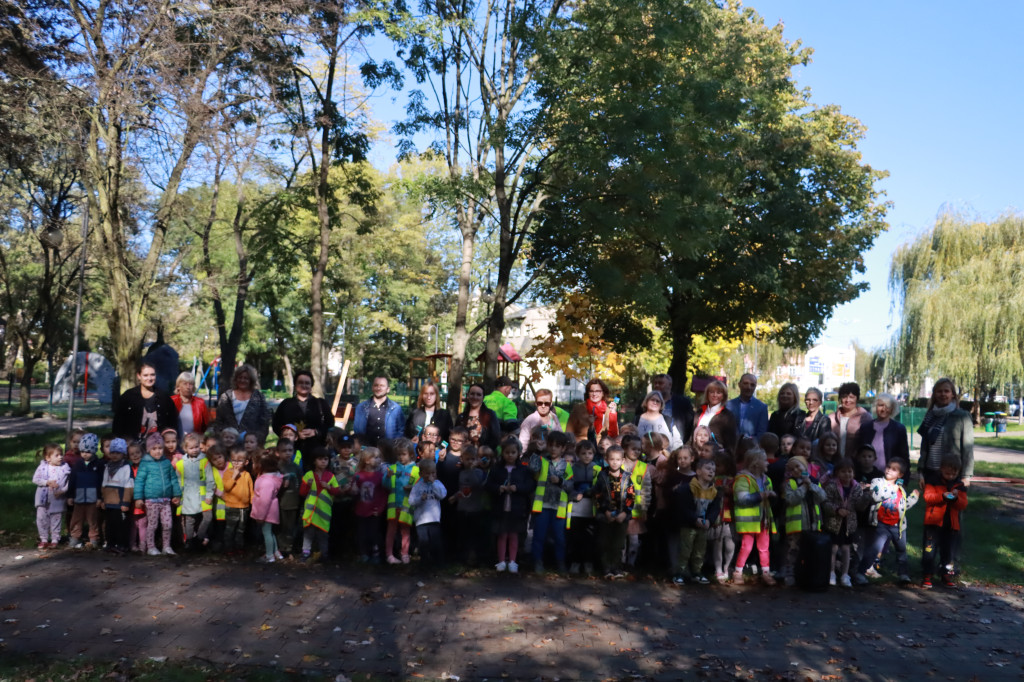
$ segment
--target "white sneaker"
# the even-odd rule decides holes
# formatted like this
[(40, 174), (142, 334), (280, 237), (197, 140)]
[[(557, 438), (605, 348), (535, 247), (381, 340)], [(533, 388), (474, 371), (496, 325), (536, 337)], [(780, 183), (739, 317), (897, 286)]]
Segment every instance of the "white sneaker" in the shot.
[(497, 563), (495, 567), (498, 572), (503, 572), (507, 570), (508, 564), (504, 561), (500, 561), (502, 562)]
[(160, 550), (159, 550), (155, 548), (150, 548), (147, 553), (150, 556), (158, 556), (161, 554)]
[(868, 578), (877, 579), (881, 578), (883, 576), (877, 570), (874, 566), (870, 566), (864, 573)]
[(569, 573), (577, 576), (580, 572), (580, 568), (581, 568), (579, 563), (573, 562), (569, 569)]
[(844, 587), (852, 587), (851, 577), (845, 573), (840, 579), (840, 585)]
[(837, 583), (837, 577), (835, 572), (834, 571), (830, 573), (829, 581), (829, 585), (834, 587)]
[(508, 563), (508, 571), (513, 574), (517, 574), (519, 569), (519, 565), (513, 561)]
[(172, 548), (171, 546), (168, 546), (164, 548), (163, 553), (165, 555), (171, 556), (176, 555), (176, 553)]

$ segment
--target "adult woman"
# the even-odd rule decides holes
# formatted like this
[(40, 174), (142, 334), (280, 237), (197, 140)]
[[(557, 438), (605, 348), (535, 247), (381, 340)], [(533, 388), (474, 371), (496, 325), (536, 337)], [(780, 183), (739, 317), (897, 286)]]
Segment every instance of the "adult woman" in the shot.
[(562, 430), (560, 422), (553, 410), (553, 394), (551, 390), (542, 388), (536, 391), (535, 400), (536, 411), (526, 417), (520, 426), (519, 439), (524, 453), (527, 449), (533, 429), (538, 426), (544, 427), (550, 432)]
[(800, 423), (804, 417), (804, 412), (799, 408), (798, 387), (792, 383), (785, 383), (780, 388), (777, 394), (778, 409), (772, 413), (769, 419), (768, 430), (781, 438), (786, 435), (795, 435), (799, 433)]
[(295, 448), (304, 455), (302, 459), (304, 469), (309, 472), (313, 467), (314, 463), (307, 455), (313, 448), (326, 447), (328, 431), (334, 426), (334, 416), (329, 405), (325, 399), (312, 396), (311, 392), (314, 384), (312, 373), (307, 370), (300, 370), (295, 374), (294, 381), (295, 395), (282, 401), (273, 414), (273, 429), (279, 436), (286, 425), (293, 425), (296, 430), (296, 439)]
[(841, 385), (838, 390), (839, 404), (837, 411), (829, 416), (831, 428), (840, 441), (840, 457), (851, 457), (855, 455), (860, 445), (860, 432), (862, 428), (866, 428), (871, 422), (871, 415), (867, 410), (857, 404), (860, 396), (860, 388), (856, 382), (848, 382)]
[(694, 420), (694, 429), (705, 425), (710, 431), (713, 439), (727, 451), (730, 455), (735, 456), (738, 433), (737, 418), (727, 409), (728, 389), (723, 383), (717, 380), (712, 380), (707, 385), (704, 392), (705, 402), (697, 411)]
[(594, 429), (595, 440), (599, 440), (604, 435), (614, 438), (619, 435), (619, 430), (615, 403), (610, 400), (610, 391), (607, 385), (601, 379), (593, 378), (586, 385), (584, 402), (580, 403), (573, 407), (567, 425), (567, 430), (575, 435), (578, 441), (582, 431), (582, 438), (587, 438), (590, 428)]
[(123, 438), (129, 442), (144, 439), (148, 434), (159, 433), (168, 428), (178, 430), (178, 413), (170, 395), (156, 387), (156, 366), (143, 359), (137, 369), (137, 386), (126, 391), (116, 399), (112, 430), (114, 436)]
[(426, 381), (421, 387), (414, 409), (407, 419), (405, 429), (405, 436), (411, 439), (417, 436), (428, 425), (434, 425), (439, 429), (441, 441), (448, 441), (452, 424), (452, 419), (449, 412), (439, 407), (439, 394), (438, 387), (431, 381)]
[(214, 425), (218, 431), (230, 427), (247, 434), (255, 434), (260, 444), (264, 443), (269, 432), (270, 412), (260, 388), (257, 372), (251, 365), (243, 364), (234, 369), (231, 388), (221, 394), (218, 400)]
[(927, 411), (918, 430), (921, 440), (920, 458), (918, 464), (918, 471), (921, 476), (920, 485), (937, 484), (941, 481), (940, 464), (944, 455), (956, 456), (960, 460), (961, 472), (965, 485), (969, 487), (974, 468), (973, 445), (974, 441), (973, 424), (969, 413), (958, 407), (956, 389), (951, 379), (941, 378), (934, 384)]
[(180, 373), (176, 380), (175, 393), (171, 397), (179, 416), (182, 434), (195, 433), (200, 435), (204, 434), (209, 423), (209, 413), (204, 400), (200, 397), (195, 396), (195, 383), (193, 374), (187, 371)]
[(674, 450), (682, 445), (682, 437), (674, 426), (670, 430), (663, 415), (663, 399), (661, 393), (657, 391), (650, 391), (641, 404), (642, 411), (637, 424), (638, 434), (642, 439), (649, 433), (658, 433), (667, 437), (669, 441), (669, 450)]
[(831, 428), (828, 417), (821, 411), (823, 396), (822, 391), (812, 387), (805, 392), (805, 406), (807, 410), (802, 421), (799, 423), (798, 436), (806, 438), (814, 443), (827, 431)]
[(484, 389), (482, 384), (475, 383), (470, 386), (466, 396), (464, 409), (457, 419), (456, 424), (460, 426), (464, 426), (470, 431), (470, 443), (477, 446), (488, 446), (496, 451), (500, 443), (501, 435), (500, 421), (495, 413), (483, 403)]
[(894, 457), (900, 457), (909, 463), (909, 455), (908, 436), (906, 427), (895, 419), (898, 413), (898, 407), (893, 396), (889, 394), (879, 394), (875, 401), (875, 418), (873, 422), (862, 429), (861, 445), (871, 444), (874, 448), (876, 455), (876, 466), (880, 471), (884, 471), (887, 463)]

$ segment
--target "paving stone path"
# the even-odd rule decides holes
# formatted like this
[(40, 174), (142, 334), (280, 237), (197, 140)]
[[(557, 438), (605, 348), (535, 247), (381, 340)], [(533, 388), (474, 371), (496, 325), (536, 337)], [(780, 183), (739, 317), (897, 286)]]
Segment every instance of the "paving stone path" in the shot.
[(677, 588), (647, 579), (630, 582), (480, 574), (427, 576), (405, 566), (394, 570), (343, 565), (257, 564), (206, 559), (114, 557), (98, 552), (0, 550), (0, 651), (5, 655), (83, 656), (96, 659), (151, 658), (304, 671), (334, 679), (510, 679), (543, 680), (597, 679), (968, 680), (1021, 679), (1024, 674), (1024, 602), (1021, 587), (924, 590), (883, 585), (815, 594), (752, 585)]

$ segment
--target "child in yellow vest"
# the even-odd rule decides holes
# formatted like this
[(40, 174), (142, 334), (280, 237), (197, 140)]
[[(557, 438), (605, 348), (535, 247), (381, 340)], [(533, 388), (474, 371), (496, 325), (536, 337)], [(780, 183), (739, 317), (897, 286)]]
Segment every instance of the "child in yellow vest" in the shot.
[[(385, 538), (385, 557), (389, 564), (410, 563), (410, 532), (413, 521), (409, 505), (409, 494), (419, 478), (419, 468), (415, 462), (415, 445), (409, 439), (401, 438), (394, 441), (393, 448), (397, 455), (399, 462), (390, 465), (384, 486), (388, 489), (387, 514), (387, 528)], [(401, 536), (401, 560), (394, 555), (394, 546), (396, 534)]]
[(776, 532), (770, 502), (777, 497), (766, 474), (768, 464), (766, 454), (758, 447), (753, 447), (746, 452), (744, 459), (744, 470), (738, 473), (734, 480), (733, 487), (734, 510), (733, 515), (737, 531), (741, 539), (740, 549), (737, 554), (733, 580), (737, 584), (743, 584), (743, 568), (756, 543), (763, 580), (769, 587), (776, 584), (770, 573), (770, 562), (769, 553), (770, 535)]
[(557, 431), (546, 435), (547, 457), (535, 452), (530, 458), (529, 467), (537, 483), (532, 507), (534, 527), (532, 548), (535, 570), (539, 575), (545, 571), (543, 561), (545, 544), (549, 531), (553, 541), (557, 570), (564, 573), (566, 569), (566, 555), (565, 534), (567, 519), (568, 495), (572, 487), (572, 468), (564, 458), (569, 442), (568, 436), (564, 432)]
[(195, 549), (207, 539), (207, 535), (212, 518), (213, 485), (211, 468), (206, 458), (201, 452), (201, 440), (196, 433), (187, 433), (183, 442), (185, 454), (173, 464), (182, 488), (182, 500), (176, 511), (182, 520), (182, 528), (186, 549)]
[(632, 569), (635, 565), (639, 554), (640, 542), (640, 536), (647, 532), (646, 519), (653, 491), (650, 467), (641, 458), (642, 448), (641, 439), (634, 435), (623, 435), (622, 440), (622, 446), (624, 453), (624, 458), (622, 468), (631, 478), (635, 493), (636, 499), (627, 528), (627, 541), (625, 559), (625, 564), (628, 569)]
[(302, 518), (303, 526), (302, 561), (308, 561), (311, 557), (312, 545), (315, 536), (317, 541), (319, 558), (328, 557), (328, 541), (332, 515), (333, 497), (340, 495), (342, 491), (334, 475), (329, 469), (330, 455), (325, 448), (318, 446), (310, 449), (308, 455), (313, 461), (313, 469), (304, 475), (300, 488), (300, 495), (305, 498)]
[(800, 536), (803, 531), (821, 531), (821, 516), (820, 505), (826, 501), (826, 494), (819, 484), (811, 478), (808, 461), (803, 456), (795, 456), (788, 459), (784, 481), (785, 489), (784, 494), (786, 513), (785, 521), (786, 549), (783, 568), (785, 586), (795, 585), (794, 569), (799, 556)]
[(635, 493), (633, 483), (629, 475), (621, 468), (624, 458), (622, 446), (612, 445), (607, 448), (605, 454), (606, 465), (599, 475), (595, 486), (594, 503), (597, 508), (600, 531), (601, 550), (606, 579), (615, 579), (625, 577), (621, 568), (622, 552), (629, 521), (635, 501)]

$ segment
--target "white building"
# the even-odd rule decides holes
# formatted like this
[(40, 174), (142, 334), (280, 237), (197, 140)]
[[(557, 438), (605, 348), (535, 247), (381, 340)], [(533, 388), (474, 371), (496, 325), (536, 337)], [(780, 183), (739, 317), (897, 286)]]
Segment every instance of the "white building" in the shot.
[(803, 353), (791, 353), (785, 358), (787, 363), (776, 368), (772, 383), (776, 386), (789, 382), (795, 383), (802, 393), (813, 387), (825, 393), (835, 390), (843, 383), (854, 381), (855, 373), (855, 352), (852, 347), (840, 348), (823, 345), (818, 345)]
[[(555, 309), (549, 306), (531, 307), (524, 307), (513, 305), (508, 307), (505, 317), (506, 325), (503, 336), (503, 342), (509, 343), (521, 356), (525, 356), (527, 352), (535, 342), (535, 338), (547, 335), (550, 323), (555, 320)], [(530, 386), (535, 390), (545, 388), (551, 390), (556, 401), (564, 403), (584, 398), (585, 383), (578, 380), (568, 378), (561, 372), (554, 372), (542, 362), (540, 369), (543, 373), (539, 381), (531, 382), (529, 387), (524, 379), (520, 381), (521, 397), (525, 400), (533, 400), (534, 396)], [(525, 375), (530, 372), (524, 364), (521, 368), (521, 374)]]

